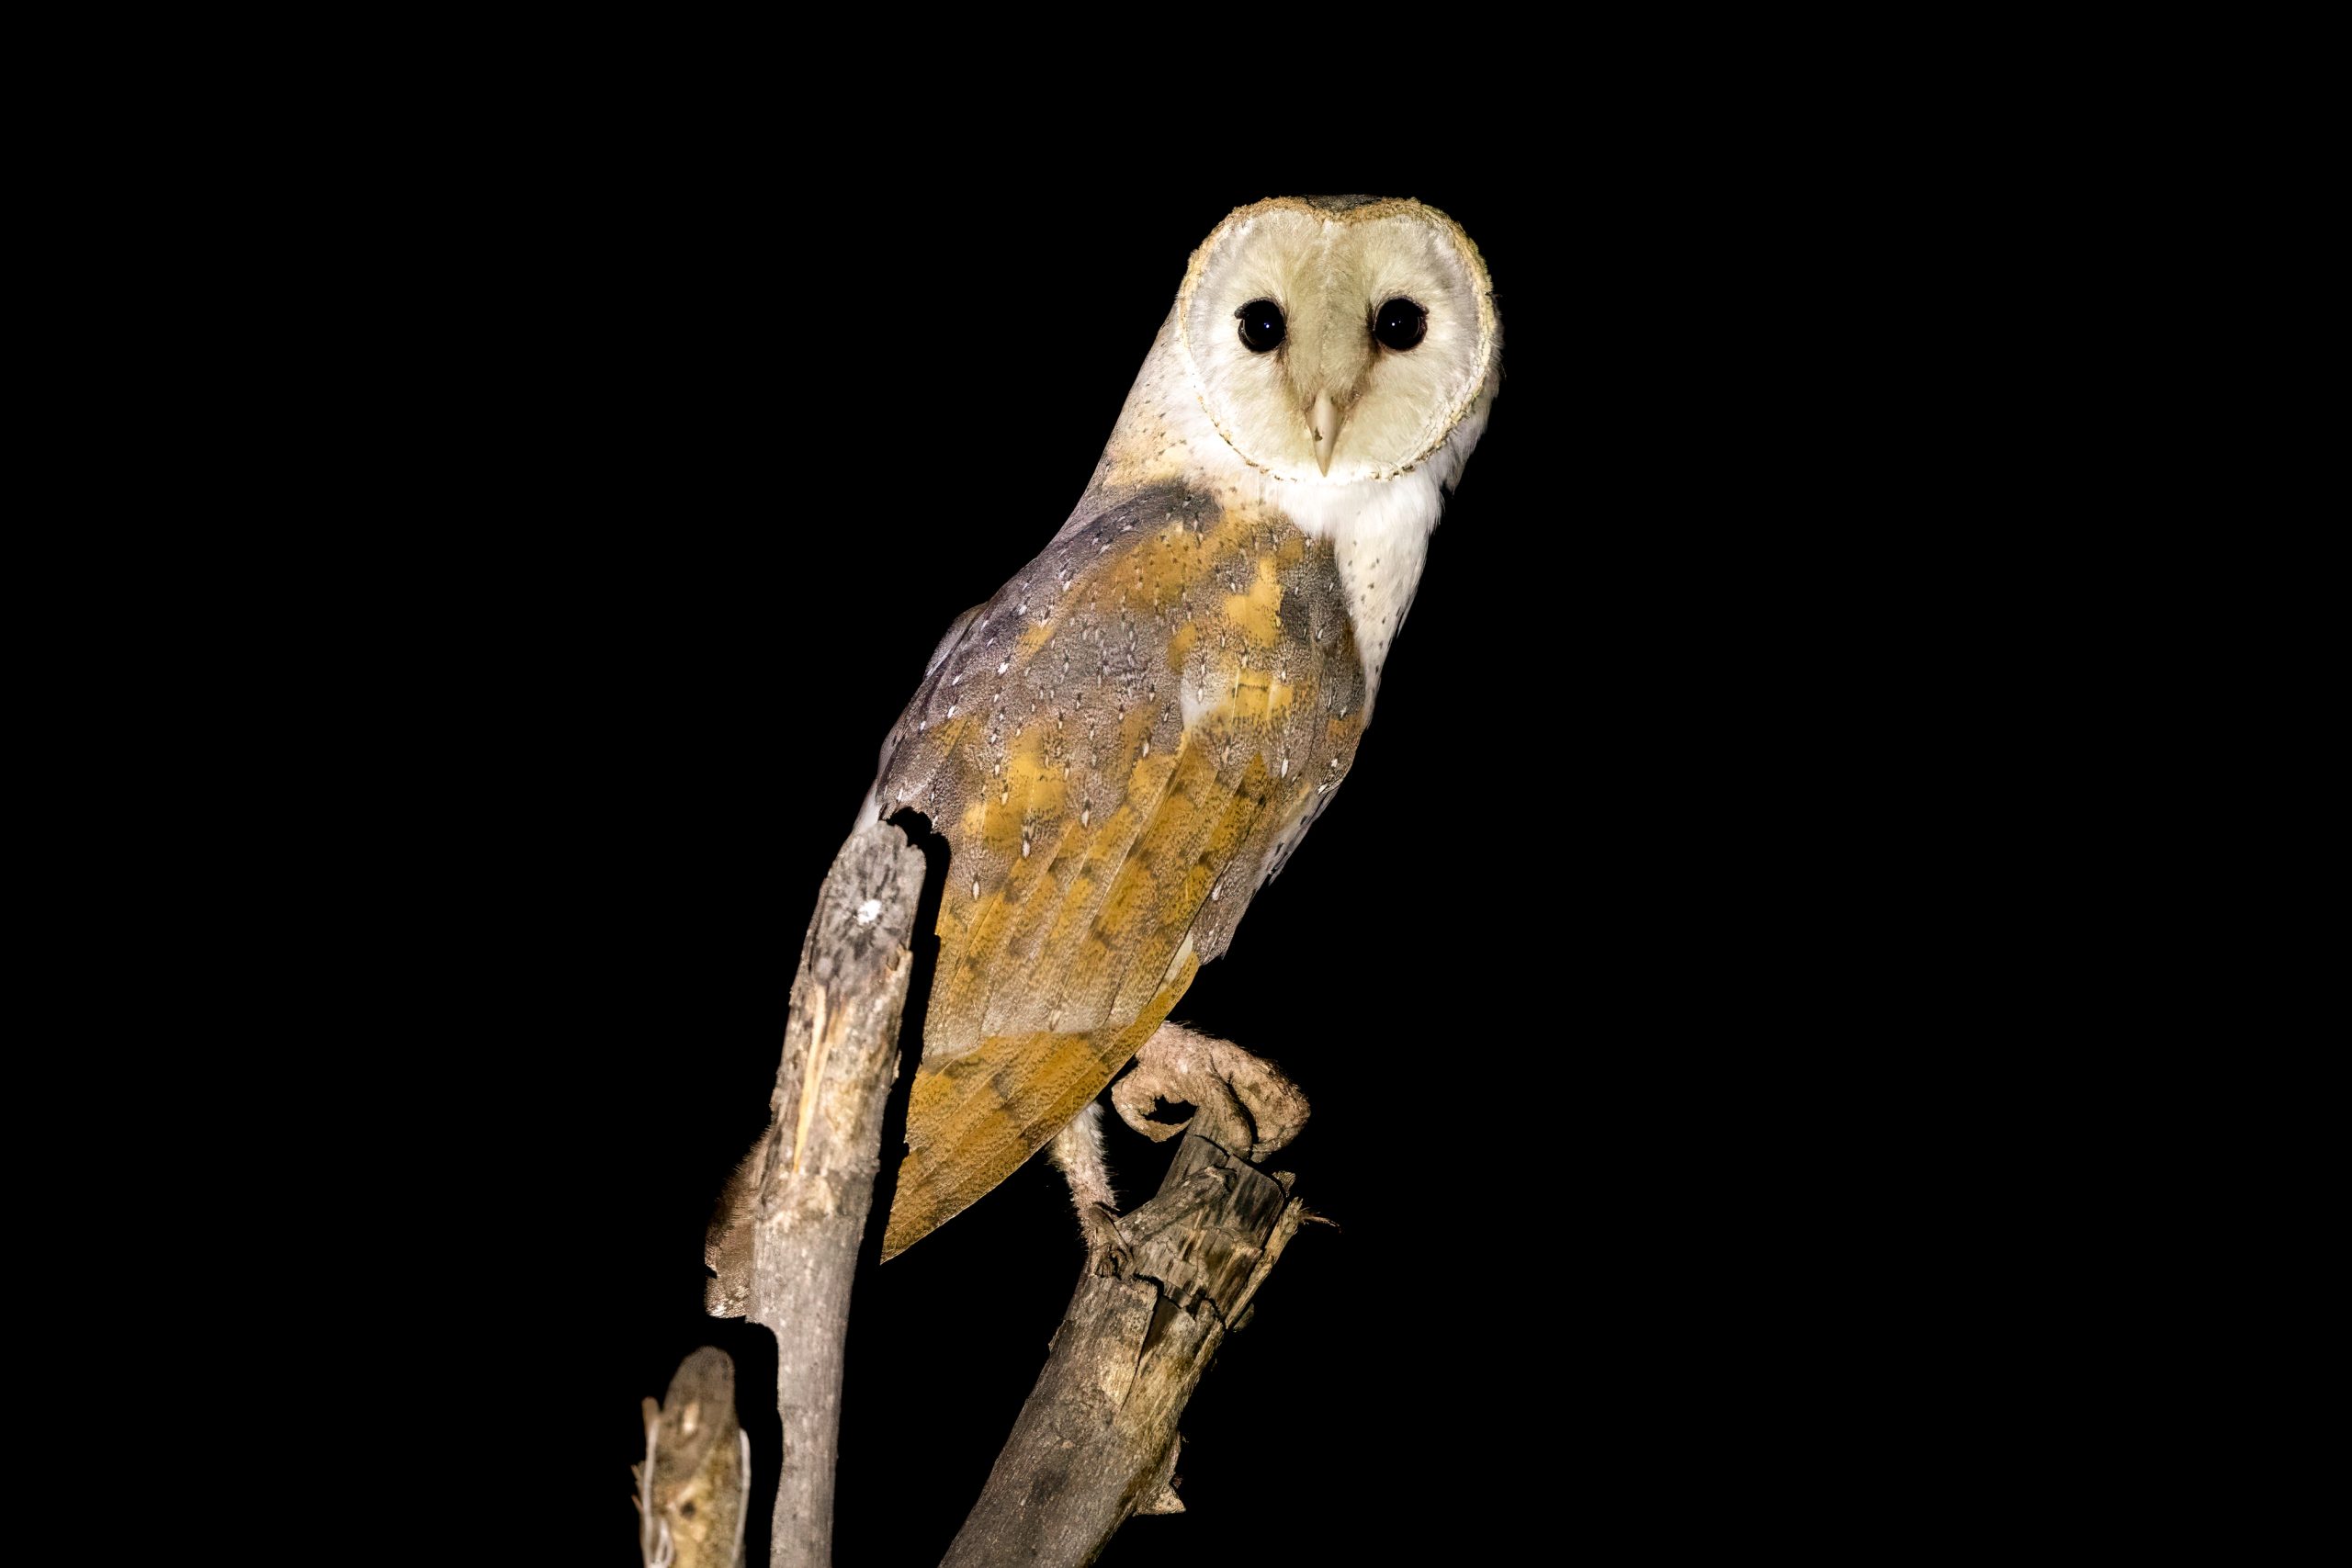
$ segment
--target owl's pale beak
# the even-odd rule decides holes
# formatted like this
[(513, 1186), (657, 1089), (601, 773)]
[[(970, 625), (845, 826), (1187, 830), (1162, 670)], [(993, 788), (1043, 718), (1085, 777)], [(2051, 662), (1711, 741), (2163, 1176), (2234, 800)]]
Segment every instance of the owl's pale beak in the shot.
[(1321, 472), (1328, 476), (1342, 419), (1328, 391), (1319, 391), (1308, 417), (1317, 458)]

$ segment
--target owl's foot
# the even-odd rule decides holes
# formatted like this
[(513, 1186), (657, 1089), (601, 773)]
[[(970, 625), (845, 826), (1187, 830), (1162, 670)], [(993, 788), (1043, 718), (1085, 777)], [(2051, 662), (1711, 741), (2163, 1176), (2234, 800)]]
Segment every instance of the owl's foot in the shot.
[[(1272, 1065), (1228, 1042), (1167, 1022), (1140, 1048), (1132, 1069), (1112, 1087), (1112, 1102), (1128, 1126), (1159, 1142), (1191, 1128), (1245, 1155), (1253, 1163), (1261, 1163), (1293, 1139), (1303, 1127), (1311, 1111), (1306, 1095)], [(1151, 1113), (1157, 1103), (1193, 1106), (1195, 1114), (1180, 1121), (1155, 1120)]]
[(1133, 1265), (1133, 1254), (1119, 1226), (1119, 1215), (1107, 1204), (1080, 1203), (1078, 1211), (1080, 1226), (1087, 1248), (1087, 1272), (1092, 1276), (1125, 1278)]

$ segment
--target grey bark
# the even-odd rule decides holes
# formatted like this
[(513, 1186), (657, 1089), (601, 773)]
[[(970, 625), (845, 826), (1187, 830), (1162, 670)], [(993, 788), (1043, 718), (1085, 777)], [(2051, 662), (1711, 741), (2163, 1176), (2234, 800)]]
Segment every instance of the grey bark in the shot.
[(1173, 1489), (1182, 1413), (1226, 1336), (1245, 1322), (1258, 1290), (1309, 1213), (1289, 1194), (1289, 1173), (1266, 1174), (1234, 1151), (1251, 1147), (1250, 1127), (1227, 1095), (1206, 1093), (1156, 1196), (1119, 1222), (1134, 1259), (1126, 1276), (1082, 1278), (1052, 1343), (1048, 1359), (943, 1568), (996, 1568), (1002, 1563), (1071, 1568), (1093, 1562), (1122, 1524), (1134, 1514), (1182, 1511)]
[(897, 1068), (897, 1044), (911, 962), (910, 939), (926, 868), (923, 857), (898, 828), (877, 821), (852, 834), (828, 874), (803, 947), (771, 1111), (771, 1126), (730, 1189), (729, 1209), (715, 1230), (709, 1256), (720, 1277), (712, 1282), (711, 1311), (734, 1316), (733, 1306), (775, 1333), (778, 1343), (777, 1404), (783, 1425), (782, 1474), (774, 1513), (771, 1568), (825, 1568), (829, 1565), (844, 1345), (853, 1279), (880, 1161), (881, 1119)]

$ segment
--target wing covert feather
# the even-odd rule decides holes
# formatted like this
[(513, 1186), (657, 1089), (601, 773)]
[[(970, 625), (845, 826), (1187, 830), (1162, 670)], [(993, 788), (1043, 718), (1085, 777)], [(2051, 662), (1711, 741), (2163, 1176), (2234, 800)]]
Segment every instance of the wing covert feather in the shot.
[(921, 811), (950, 846), (938, 959), (909, 1116), (908, 1147), (883, 1255), (892, 1256), (1009, 1176), (1106, 1085), (1182, 996), (1198, 964), (1221, 953), (1251, 895), (1351, 765), (1362, 724), (1363, 677), (1331, 550), (1283, 519), (1165, 488), (1143, 492), (1082, 525), (1074, 525), (953, 635), (886, 745), (876, 793), (884, 812)]

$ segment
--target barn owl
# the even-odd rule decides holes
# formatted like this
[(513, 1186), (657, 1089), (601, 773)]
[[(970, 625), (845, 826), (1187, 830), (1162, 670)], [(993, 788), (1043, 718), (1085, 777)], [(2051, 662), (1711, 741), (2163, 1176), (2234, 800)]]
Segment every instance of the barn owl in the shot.
[(1487, 424), (1498, 378), (1499, 323), (1484, 261), (1460, 225), (1419, 202), (1351, 197), (1270, 199), (1232, 211), (1195, 251), (1085, 493), (1041, 556), (951, 628), (888, 740), (862, 820), (918, 813), (949, 846), (937, 959), (883, 1258), (893, 1257), (986, 1193), (1047, 1145), (1069, 1179), (1094, 1265), (1115, 1269), (1124, 1259), (1100, 1138), (1098, 1097), (1132, 1059), (1139, 1066), (1112, 1097), (1125, 1117), (1147, 1132), (1153, 1090), (1199, 1069), (1228, 1078), (1258, 1123), (1260, 1158), (1305, 1119), (1305, 1099), (1236, 1048), (1167, 1021), (1200, 965), (1224, 953), (1255, 890), (1276, 874), (1347, 778), (1445, 500)]

